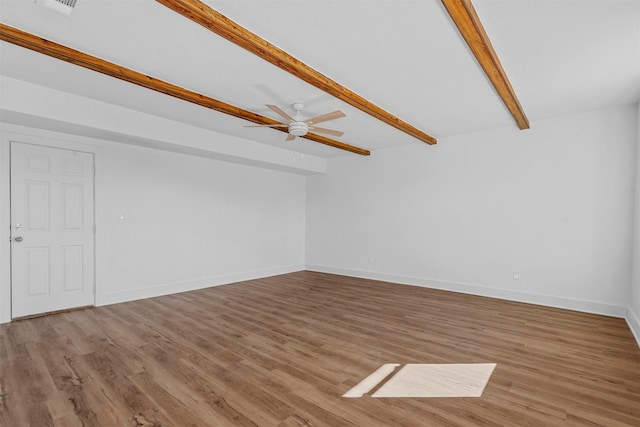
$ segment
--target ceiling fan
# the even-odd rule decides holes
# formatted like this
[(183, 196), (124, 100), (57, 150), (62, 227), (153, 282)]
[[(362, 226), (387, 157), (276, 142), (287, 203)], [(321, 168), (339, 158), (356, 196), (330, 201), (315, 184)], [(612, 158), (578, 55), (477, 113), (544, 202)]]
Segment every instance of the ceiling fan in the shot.
[(276, 105), (265, 105), (287, 121), (279, 124), (265, 125), (249, 125), (244, 127), (274, 127), (272, 128), (286, 127), (289, 134), (286, 139), (287, 142), (293, 140), (297, 137), (301, 137), (305, 135), (310, 131), (327, 134), (338, 137), (342, 136), (345, 132), (319, 127), (316, 124), (347, 116), (342, 111), (338, 110), (308, 119), (304, 120), (301, 118), (300, 113), (305, 106), (301, 103), (293, 103), (292, 108), (296, 113), (296, 118), (292, 117)]

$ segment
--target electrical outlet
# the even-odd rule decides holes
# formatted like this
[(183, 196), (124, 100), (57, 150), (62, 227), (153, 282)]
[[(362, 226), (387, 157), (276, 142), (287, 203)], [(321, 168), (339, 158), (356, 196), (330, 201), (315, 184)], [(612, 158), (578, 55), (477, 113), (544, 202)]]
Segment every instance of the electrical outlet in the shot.
[(518, 272), (513, 272), (513, 280), (520, 280), (520, 273)]
[(374, 258), (373, 256), (369, 256), (368, 259), (368, 263), (370, 264), (374, 264)]

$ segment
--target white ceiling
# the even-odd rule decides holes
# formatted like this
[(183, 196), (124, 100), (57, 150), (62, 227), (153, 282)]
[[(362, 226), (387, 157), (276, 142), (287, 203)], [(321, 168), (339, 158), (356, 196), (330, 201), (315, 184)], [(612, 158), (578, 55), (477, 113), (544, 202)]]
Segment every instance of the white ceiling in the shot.
[[(204, 0), (210, 6), (343, 85), (409, 123), (438, 138), (489, 128), (515, 125), (445, 11), (440, 0), (228, 0), (222, 1)], [(348, 116), (324, 125), (346, 132), (340, 140), (372, 151), (402, 144), (424, 144), (303, 82), (152, 0), (79, 0), (70, 18), (35, 4), (34, 0), (0, 0), (0, 19), (3, 23), (234, 105), (278, 120), (264, 105), (272, 102), (285, 108), (294, 102), (304, 102), (308, 117), (341, 108)], [(538, 120), (611, 106), (637, 102), (640, 98), (640, 0), (474, 0), (474, 5), (533, 127)], [(0, 46), (0, 74), (5, 76), (278, 147), (295, 147), (296, 151), (326, 157), (353, 154), (301, 139), (285, 144), (285, 134), (269, 129), (243, 128), (249, 123), (2, 42)]]

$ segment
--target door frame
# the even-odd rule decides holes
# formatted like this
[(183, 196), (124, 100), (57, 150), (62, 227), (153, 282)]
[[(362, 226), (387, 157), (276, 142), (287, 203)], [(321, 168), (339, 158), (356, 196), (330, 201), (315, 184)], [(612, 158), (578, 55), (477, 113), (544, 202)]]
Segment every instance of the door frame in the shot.
[[(13, 320), (11, 304), (12, 297), (11, 268), (11, 195), (10, 191), (11, 185), (11, 143), (16, 142), (53, 148), (77, 151), (93, 154), (93, 221), (95, 229), (93, 240), (93, 306), (97, 306), (98, 294), (97, 271), (97, 232), (98, 228), (97, 201), (98, 189), (96, 175), (97, 166), (100, 149), (85, 138), (34, 129), (17, 127), (18, 132), (7, 129), (15, 127), (0, 124), (0, 201), (0, 229), (4, 231), (0, 232), (0, 324)], [(29, 133), (24, 133), (25, 128)]]

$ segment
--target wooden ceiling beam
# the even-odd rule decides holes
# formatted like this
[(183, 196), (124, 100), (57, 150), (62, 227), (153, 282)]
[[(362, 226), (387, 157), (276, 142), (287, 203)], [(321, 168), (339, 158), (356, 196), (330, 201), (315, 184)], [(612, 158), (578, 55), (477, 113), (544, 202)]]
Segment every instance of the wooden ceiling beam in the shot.
[[(258, 124), (279, 124), (280, 122), (272, 119), (240, 108), (215, 99), (141, 73), (37, 36), (27, 32), (0, 23), (0, 40), (8, 42), (57, 59), (67, 62), (149, 89), (189, 102), (226, 114)], [(308, 133), (304, 138), (311, 140), (336, 148), (367, 156), (371, 154), (368, 150), (312, 133)], [(275, 129), (287, 133), (286, 129)]]
[(473, 6), (471, 0), (441, 0), (456, 26), (489, 79), (520, 129), (529, 129), (529, 122), (510, 82)]
[(228, 40), (302, 80), (366, 113), (383, 122), (428, 144), (433, 144), (437, 142), (435, 138), (407, 123), (307, 65), (301, 61), (238, 24), (210, 7), (199, 0), (156, 0), (160, 3)]

